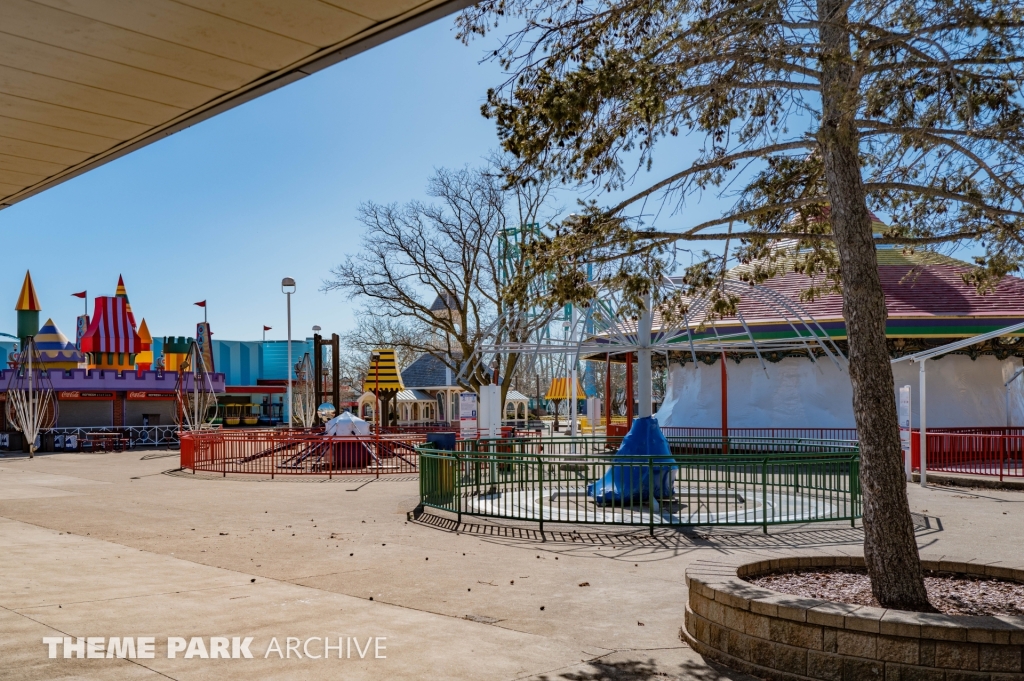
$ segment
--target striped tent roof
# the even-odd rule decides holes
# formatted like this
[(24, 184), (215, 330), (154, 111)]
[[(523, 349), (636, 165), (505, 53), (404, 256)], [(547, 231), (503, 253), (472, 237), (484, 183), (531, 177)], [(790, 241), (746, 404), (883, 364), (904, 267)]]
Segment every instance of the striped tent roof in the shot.
[(363, 384), (366, 389), (371, 391), (375, 389), (381, 391), (401, 391), (405, 389), (401, 376), (398, 370), (395, 350), (391, 347), (373, 350), (380, 358), (375, 360), (371, 358), (369, 370)]
[(133, 328), (137, 326), (127, 294), (122, 275), (119, 275), (118, 283), (115, 292), (116, 297), (124, 299), (126, 306), (128, 317)]
[(39, 329), (39, 333), (35, 337), (35, 343), (43, 362), (79, 362), (83, 361), (83, 355), (77, 349), (59, 329), (52, 320), (48, 319), (44, 325)]
[(30, 272), (27, 271), (23, 282), (23, 286), (19, 295), (15, 309), (17, 311), (40, 311), (41, 307), (31, 277)]
[(82, 339), (82, 348), (83, 352), (118, 353), (139, 353), (142, 349), (142, 342), (132, 323), (125, 299), (114, 296), (102, 296), (95, 299), (94, 313), (91, 322)]
[[(545, 399), (550, 400), (558, 400), (569, 399), (571, 396), (571, 384), (566, 376), (559, 378), (553, 378)], [(577, 378), (576, 391), (577, 399), (585, 399), (587, 395), (582, 385)]]

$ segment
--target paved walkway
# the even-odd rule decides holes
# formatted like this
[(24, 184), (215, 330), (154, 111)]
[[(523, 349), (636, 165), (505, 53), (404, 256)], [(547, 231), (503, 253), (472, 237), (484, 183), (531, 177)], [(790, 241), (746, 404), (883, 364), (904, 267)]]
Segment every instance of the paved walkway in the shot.
[[(93, 455), (62, 454), (0, 459), (0, 652), (4, 679), (209, 679), (378, 678), (401, 679), (744, 679), (748, 677), (708, 665), (678, 639), (686, 593), (683, 571), (696, 557), (744, 552), (760, 556), (800, 549), (858, 553), (863, 535), (847, 525), (790, 527), (765, 536), (758, 530), (645, 533), (563, 526), (540, 535), (533, 526), (474, 522), (456, 528), (452, 520), (429, 514), (412, 523), (407, 515), (418, 501), (416, 479), (260, 479), (184, 474), (170, 470), (178, 462), (171, 452), (132, 452)], [(928, 488), (910, 487), (911, 506), (918, 514), (920, 544), (929, 552), (1018, 560), (1024, 535), (1022, 493)], [(154, 659), (63, 659), (48, 659), (47, 637), (155, 637)], [(252, 637), (252, 659), (167, 659), (167, 637)], [(289, 636), (308, 645), (308, 654), (322, 654), (322, 636), (347, 646), (342, 658), (280, 657), (270, 646), (275, 638), (285, 653)], [(379, 638), (383, 649), (376, 660), (366, 641)]]

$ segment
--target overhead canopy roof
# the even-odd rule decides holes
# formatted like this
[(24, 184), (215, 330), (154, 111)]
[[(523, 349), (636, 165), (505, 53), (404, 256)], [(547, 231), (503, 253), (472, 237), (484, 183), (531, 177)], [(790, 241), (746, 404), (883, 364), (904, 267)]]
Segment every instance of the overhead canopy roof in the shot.
[(130, 0), (4, 0), (0, 28), (0, 210), (85, 171), (469, 5), (472, 0)]

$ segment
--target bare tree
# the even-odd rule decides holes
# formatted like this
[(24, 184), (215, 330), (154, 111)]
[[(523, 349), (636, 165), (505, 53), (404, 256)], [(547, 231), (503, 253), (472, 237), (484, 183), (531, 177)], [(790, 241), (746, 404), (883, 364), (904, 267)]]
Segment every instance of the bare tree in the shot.
[[(460, 16), (463, 39), (486, 32), (505, 19), (517, 24), (495, 55), (510, 74), (506, 83), (490, 92), (483, 112), (496, 120), (504, 148), (519, 159), (510, 177), (538, 173), (609, 189), (633, 187), (663, 137), (689, 133), (698, 139), (697, 151), (614, 206), (592, 205), (536, 250), (538, 269), (572, 281), (580, 278), (570, 265), (578, 258), (619, 264), (611, 279), (639, 304), (641, 295), (673, 266), (668, 252), (680, 241), (722, 241), (727, 225), (732, 239), (721, 254), (707, 252), (686, 273), (687, 293), (717, 293), (717, 311), (728, 312), (737, 302), (718, 288), (727, 257), (754, 263), (751, 281), (763, 280), (788, 266), (816, 277), (808, 280), (808, 296), (818, 287), (841, 287), (848, 336), (854, 411), (861, 444), (866, 563), (875, 597), (885, 607), (929, 611), (900, 465), (897, 421), (885, 335), (886, 312), (874, 247), (880, 243), (914, 246), (975, 240), (987, 249), (968, 278), (982, 289), (1020, 264), (1024, 253), (1020, 230), (1024, 216), (1024, 104), (1020, 95), (1024, 76), (1024, 4), (1019, 0), (751, 0), (483, 0)], [(737, 200), (719, 219), (661, 229), (644, 223), (643, 202), (660, 197), (680, 208), (705, 193), (731, 190)], [(890, 214), (893, 226), (882, 235), (872, 235), (870, 208)], [(563, 299), (587, 299), (592, 293), (588, 286), (552, 286)]]
[(529, 181), (506, 189), (502, 176), (493, 169), (467, 170), (438, 169), (428, 183), (428, 193), (436, 203), (413, 201), (403, 205), (366, 203), (360, 207), (358, 218), (366, 227), (361, 251), (332, 269), (333, 278), (324, 283), (324, 291), (340, 290), (364, 302), (358, 328), (346, 337), (351, 346), (364, 351), (384, 343), (394, 346), (408, 358), (427, 352), (449, 366), (468, 391), (492, 383), (495, 375), (500, 375), (503, 401), (515, 375), (519, 357), (510, 355), (507, 366), (473, 365), (463, 372), (465, 363), (485, 338), (527, 340), (541, 322), (530, 314), (528, 298), (504, 295), (506, 283), (515, 276), (524, 253), (508, 249), (508, 236), (527, 224), (540, 223), (552, 190), (552, 183)]
[(307, 352), (295, 366), (295, 378), (293, 383), (292, 406), (292, 421), (305, 428), (310, 428), (316, 423), (318, 403), (315, 393), (315, 388), (312, 363)]

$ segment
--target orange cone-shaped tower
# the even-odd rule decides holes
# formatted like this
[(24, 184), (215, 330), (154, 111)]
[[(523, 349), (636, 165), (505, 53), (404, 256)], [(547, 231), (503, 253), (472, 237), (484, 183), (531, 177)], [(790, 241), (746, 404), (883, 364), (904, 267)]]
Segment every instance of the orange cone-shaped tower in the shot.
[(39, 315), (41, 308), (31, 277), (30, 272), (26, 271), (21, 291), (19, 295), (15, 309), (17, 313), (17, 334), (21, 341), (21, 346), (24, 347), (27, 338), (36, 335), (39, 329)]

